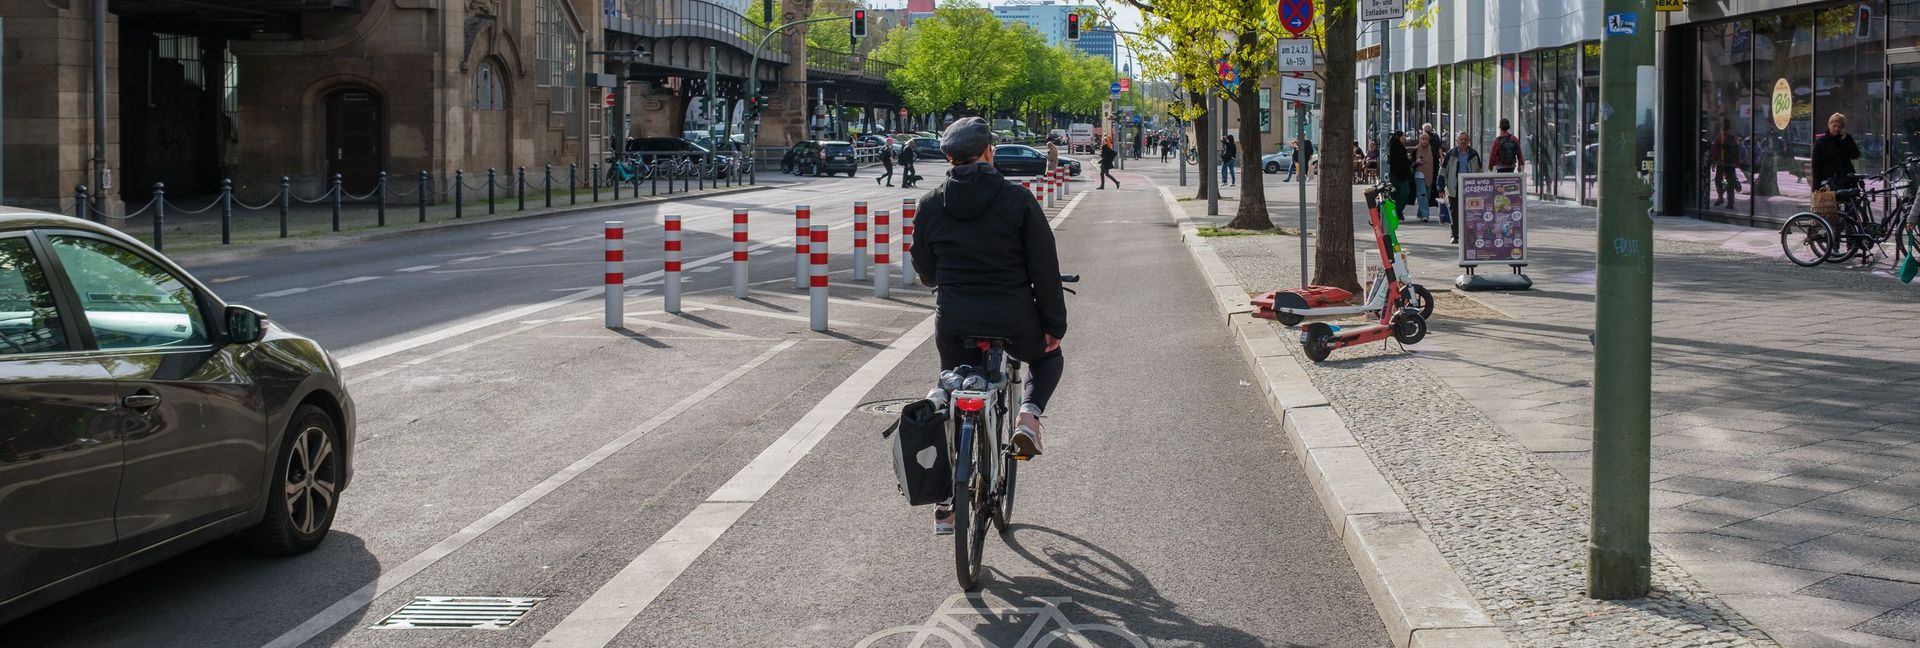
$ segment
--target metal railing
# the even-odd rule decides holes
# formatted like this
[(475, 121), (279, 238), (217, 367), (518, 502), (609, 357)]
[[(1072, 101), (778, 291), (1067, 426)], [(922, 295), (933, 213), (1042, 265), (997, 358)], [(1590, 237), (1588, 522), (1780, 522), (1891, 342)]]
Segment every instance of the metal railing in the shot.
[[(576, 164), (507, 170), (487, 169), (484, 176), (457, 169), (450, 175), (437, 178), (423, 169), (411, 178), (380, 172), (372, 189), (360, 195), (346, 190), (342, 174), (332, 175), (327, 190), (312, 199), (295, 194), (290, 177), (279, 177), (277, 190), (265, 201), (255, 206), (236, 197), (232, 178), (223, 179), (218, 194), (194, 209), (168, 197), (165, 183), (155, 182), (150, 200), (123, 216), (128, 232), (162, 251), (170, 238), (211, 239), (217, 234), (220, 245), (232, 245), (235, 239), (266, 239), (389, 226), (390, 216), (403, 219), (410, 210), (415, 224), (429, 223), (430, 218), (458, 220), (466, 216), (467, 209), (484, 207), (488, 215), (497, 214), (504, 205), (518, 212), (527, 211), (530, 194), (539, 209), (603, 203), (617, 201), (752, 184), (758, 180), (751, 166), (743, 163), (693, 167), (690, 172), (664, 172), (641, 175), (616, 172), (612, 165), (593, 164), (583, 169)], [(72, 202), (63, 212), (92, 221), (99, 213), (85, 185), (76, 187)], [(325, 226), (314, 222), (325, 215)]]
[(810, 71), (821, 71), (861, 77), (884, 82), (888, 74), (900, 66), (890, 62), (874, 59), (869, 56), (824, 48), (808, 46), (807, 64)]
[[(751, 52), (756, 44), (769, 33), (769, 28), (755, 23), (731, 8), (703, 0), (617, 0), (617, 13), (606, 22), (607, 29), (650, 38), (703, 38), (727, 43), (741, 50)], [(764, 59), (785, 63), (791, 60), (779, 40), (775, 38), (762, 53)]]

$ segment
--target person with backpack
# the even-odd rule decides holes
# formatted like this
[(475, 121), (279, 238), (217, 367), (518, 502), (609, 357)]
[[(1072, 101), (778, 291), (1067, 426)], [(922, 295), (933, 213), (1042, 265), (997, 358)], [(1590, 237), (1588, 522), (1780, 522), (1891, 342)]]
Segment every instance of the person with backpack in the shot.
[(1500, 133), (1493, 142), (1488, 163), (1494, 172), (1511, 173), (1524, 167), (1525, 161), (1522, 154), (1520, 140), (1510, 132), (1510, 121), (1506, 118), (1501, 118), (1499, 122)]
[(1104, 140), (1099, 156), (1100, 184), (1096, 189), (1104, 189), (1107, 181), (1111, 180), (1118, 190), (1120, 186), (1119, 180), (1110, 174), (1116, 163), (1118, 153), (1114, 150), (1112, 141), (1109, 137)]
[(892, 187), (892, 180), (894, 173), (894, 152), (892, 144), (889, 142), (882, 144), (880, 148), (879, 157), (884, 169), (884, 173), (881, 177), (876, 177), (876, 184), (884, 183), (888, 187)]
[(1220, 138), (1221, 149), (1219, 155), (1221, 163), (1221, 178), (1225, 186), (1232, 186), (1237, 184), (1236, 172), (1237, 168), (1237, 146), (1232, 134)]

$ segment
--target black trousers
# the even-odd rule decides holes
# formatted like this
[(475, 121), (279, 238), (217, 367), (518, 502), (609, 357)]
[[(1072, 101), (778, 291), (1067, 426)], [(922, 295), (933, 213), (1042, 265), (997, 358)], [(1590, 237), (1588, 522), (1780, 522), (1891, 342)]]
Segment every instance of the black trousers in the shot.
[(1005, 349), (1009, 355), (1027, 365), (1029, 371), (1023, 400), (1044, 412), (1064, 373), (1064, 357), (1060, 350), (1048, 351), (1038, 314), (1029, 298), (946, 298), (939, 303), (935, 332), (935, 341), (943, 371), (964, 365), (979, 366), (984, 362), (984, 354), (975, 347), (966, 344), (966, 336), (1000, 337), (1010, 341)]

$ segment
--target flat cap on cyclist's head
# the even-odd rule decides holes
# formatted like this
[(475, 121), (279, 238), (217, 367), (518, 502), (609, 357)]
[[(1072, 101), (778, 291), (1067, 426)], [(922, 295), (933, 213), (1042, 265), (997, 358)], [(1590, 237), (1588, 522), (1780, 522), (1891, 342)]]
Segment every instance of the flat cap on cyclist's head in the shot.
[(943, 132), (940, 142), (941, 152), (951, 158), (975, 158), (984, 152), (994, 141), (994, 135), (986, 121), (978, 117), (967, 117), (955, 121)]

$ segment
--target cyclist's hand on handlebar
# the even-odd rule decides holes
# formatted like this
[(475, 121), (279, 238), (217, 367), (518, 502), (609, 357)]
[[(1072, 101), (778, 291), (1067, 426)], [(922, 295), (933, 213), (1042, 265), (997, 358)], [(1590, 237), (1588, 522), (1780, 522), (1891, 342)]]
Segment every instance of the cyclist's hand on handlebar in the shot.
[(1049, 353), (1059, 350), (1061, 346), (1061, 339), (1049, 334), (1045, 334), (1044, 339), (1046, 344), (1045, 351)]

